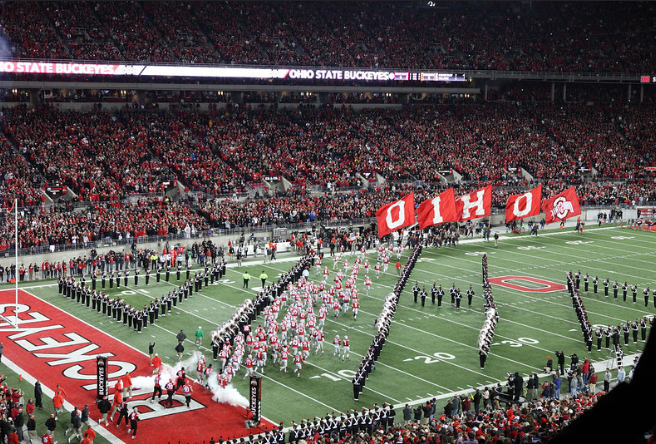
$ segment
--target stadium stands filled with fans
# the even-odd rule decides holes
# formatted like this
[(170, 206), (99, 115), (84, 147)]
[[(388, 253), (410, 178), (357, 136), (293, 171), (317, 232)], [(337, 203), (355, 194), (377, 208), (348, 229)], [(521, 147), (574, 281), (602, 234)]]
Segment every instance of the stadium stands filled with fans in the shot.
[[(468, 75), (464, 85), (477, 87), (477, 94), (440, 92), (441, 83), (429, 92), (400, 91), (396, 87), (430, 89), (419, 80), (379, 82), (366, 91), (367, 81), (282, 82), (277, 79), (248, 79), (248, 88), (238, 91), (245, 79), (198, 79), (143, 76), (123, 89), (105, 84), (127, 80), (94, 75), (95, 85), (80, 89), (90, 77), (72, 77), (2, 71), (4, 81), (39, 81), (39, 86), (4, 86), (0, 93), (0, 251), (7, 255), (14, 246), (14, 201), (18, 201), (18, 240), (22, 255), (133, 241), (143, 236), (164, 240), (228, 231), (316, 223), (371, 223), (378, 208), (413, 191), (420, 202), (452, 187), (461, 195), (492, 183), (494, 208), (503, 209), (509, 196), (541, 185), (545, 199), (574, 186), (582, 206), (656, 204), (656, 98), (653, 71), (656, 61), (656, 2), (118, 2), (10, 2), (0, 3), (0, 58), (4, 61), (102, 62), (167, 66), (194, 65), (429, 70), (447, 70)], [(346, 428), (351, 416), (299, 425), (304, 439), (319, 442), (322, 435), (334, 442), (480, 442), (529, 442), (528, 438), (547, 439), (598, 401), (594, 393), (561, 401), (548, 396), (514, 412), (498, 404), (466, 416), (435, 415), (429, 421), (381, 422)], [(138, 82), (188, 86), (138, 89)], [(29, 281), (44, 264), (30, 263)], [(261, 442), (274, 442), (273, 431), (259, 436)]]

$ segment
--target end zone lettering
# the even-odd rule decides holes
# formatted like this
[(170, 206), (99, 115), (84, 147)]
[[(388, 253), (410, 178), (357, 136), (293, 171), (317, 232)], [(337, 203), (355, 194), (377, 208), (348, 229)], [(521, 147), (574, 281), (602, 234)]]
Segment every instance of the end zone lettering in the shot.
[[(152, 373), (147, 355), (77, 318), (20, 289), (18, 310), (14, 304), (0, 304), (0, 314), (9, 319), (18, 312), (20, 322), (18, 330), (6, 322), (0, 321), (0, 339), (4, 345), (5, 355), (17, 366), (40, 381), (45, 388), (54, 389), (58, 383), (67, 393), (66, 401), (72, 405), (92, 404), (96, 399), (98, 386), (97, 361), (98, 355), (109, 358), (103, 376), (109, 380), (108, 390), (104, 390), (110, 400), (113, 396), (113, 388), (117, 378), (126, 374), (148, 376)], [(150, 437), (150, 442), (167, 442), (166, 438), (172, 437), (181, 438), (179, 418), (195, 426), (184, 430), (184, 442), (201, 442), (209, 436), (220, 432), (222, 424), (243, 425), (243, 408), (220, 404), (212, 400), (212, 393), (203, 391), (202, 386), (196, 385), (190, 407), (186, 407), (182, 393), (174, 395), (174, 406), (166, 409), (163, 402), (151, 404), (149, 400), (152, 389), (134, 386), (130, 405), (139, 409), (142, 421), (139, 426), (140, 435)], [(8, 301), (14, 298), (14, 292), (0, 290), (0, 300)], [(126, 432), (110, 428), (104, 430), (123, 440)], [(199, 414), (199, 410), (206, 410), (207, 414)], [(265, 421), (265, 426), (272, 427), (271, 423)], [(92, 411), (95, 415), (98, 410), (92, 407)]]

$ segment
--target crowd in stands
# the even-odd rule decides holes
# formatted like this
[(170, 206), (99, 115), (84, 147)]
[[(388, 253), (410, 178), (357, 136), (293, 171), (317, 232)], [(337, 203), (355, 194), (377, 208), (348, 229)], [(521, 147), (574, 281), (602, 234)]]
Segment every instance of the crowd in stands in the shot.
[(653, 27), (654, 5), (649, 2), (610, 2), (598, 5), (569, 2), (542, 2), (534, 4), (503, 2), (472, 4), (467, 2), (438, 4), (431, 7), (424, 2), (405, 3), (389, 2), (335, 4), (327, 2), (290, 3), (136, 2), (124, 5), (114, 2), (9, 2), (2, 5), (3, 22), (0, 31), (6, 42), (0, 50), (0, 55), (7, 57), (179, 63), (202, 63), (450, 69), (583, 72), (651, 73), (655, 58)]
[[(637, 108), (527, 101), (517, 104), (504, 101), (476, 105), (420, 105), (391, 109), (353, 109), (347, 106), (306, 109), (269, 109), (229, 104), (225, 109), (124, 110), (62, 111), (50, 105), (31, 107), (23, 104), (2, 110), (0, 205), (7, 210), (18, 196), (20, 207), (27, 207), (19, 218), (23, 248), (72, 242), (72, 238), (95, 240), (131, 236), (181, 234), (188, 225), (197, 231), (287, 223), (372, 218), (379, 207), (413, 190), (419, 202), (452, 186), (461, 194), (490, 183), (495, 186), (493, 206), (503, 207), (508, 196), (541, 181), (546, 198), (575, 184), (582, 205), (615, 205), (656, 201), (653, 166), (656, 155), (652, 128), (655, 109), (650, 103)], [(44, 189), (69, 188), (75, 203), (86, 202), (87, 210), (77, 212), (72, 205), (46, 206)], [(4, 217), (0, 243), (6, 248), (13, 233), (13, 220)], [(269, 189), (285, 179), (293, 185), (287, 191)], [(446, 182), (455, 172), (462, 175), (462, 183)], [(244, 201), (233, 195), (250, 191), (252, 196)], [(593, 181), (584, 175), (597, 171), (598, 177)]]

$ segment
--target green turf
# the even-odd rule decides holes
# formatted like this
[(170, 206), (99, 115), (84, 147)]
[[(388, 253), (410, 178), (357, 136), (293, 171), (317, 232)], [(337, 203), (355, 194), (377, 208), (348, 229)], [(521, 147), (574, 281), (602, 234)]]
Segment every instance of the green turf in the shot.
[[(588, 356), (567, 290), (545, 294), (517, 291), (493, 285), (493, 294), (501, 317), (485, 370), (478, 368), (477, 336), (484, 320), (481, 293), (481, 259), (484, 252), (488, 253), (489, 276), (530, 276), (564, 284), (566, 272), (570, 270), (619, 281), (639, 285), (638, 305), (621, 299), (604, 298), (602, 284), (598, 295), (581, 291), (592, 324), (612, 325), (654, 314), (653, 300), (644, 308), (642, 288), (655, 285), (653, 271), (656, 237), (651, 233), (609, 227), (597, 230), (589, 229), (582, 235), (569, 230), (541, 231), (538, 237), (511, 235), (500, 240), (498, 248), (491, 242), (462, 243), (458, 248), (425, 248), (402, 295), (387, 344), (358, 402), (353, 401), (351, 379), (374, 334), (373, 323), (397, 278), (395, 270), (377, 280), (370, 271), (374, 283), (368, 296), (364, 290), (362, 269), (358, 279), (361, 298), (360, 316), (355, 322), (349, 312), (334, 322), (330, 315), (326, 323), (325, 355), (311, 356), (299, 379), (291, 372), (283, 374), (269, 364), (263, 379), (263, 415), (274, 421), (289, 422), (353, 408), (371, 407), (374, 403), (391, 402), (398, 404), (451, 393), (504, 380), (508, 372), (532, 373), (541, 371), (548, 355), (562, 349), (567, 356), (576, 353), (582, 358)], [(243, 268), (228, 268), (227, 280), (218, 285), (208, 287), (184, 303), (141, 335), (57, 294), (56, 285), (28, 290), (145, 352), (149, 341), (157, 341), (156, 349), (165, 362), (175, 363), (175, 335), (182, 327), (190, 338), (199, 325), (208, 333), (232, 315), (236, 307), (256, 291), (241, 289), (241, 275), (246, 268), (255, 277), (264, 269), (271, 278), (290, 269), (294, 262), (283, 259), (272, 264), (245, 263)], [(448, 290), (441, 308), (431, 305), (429, 296), (425, 307), (413, 302), (411, 290), (414, 280), (429, 288), (435, 281), (447, 290), (454, 282), (464, 292), (471, 283), (476, 292), (473, 306), (468, 308), (465, 296), (460, 311), (451, 306)], [(135, 305), (141, 305), (168, 292), (177, 282), (172, 274), (172, 282), (146, 285), (140, 280), (140, 286), (108, 291), (110, 296), (121, 294)], [(351, 360), (343, 362), (333, 357), (332, 340), (335, 334), (348, 335), (352, 342)], [(245, 396), (248, 388), (242, 370), (233, 383)], [(591, 360), (600, 362), (608, 357), (608, 351), (592, 352)], [(627, 355), (639, 352), (644, 343), (625, 347)], [(187, 355), (195, 349), (191, 340), (187, 342)], [(367, 255), (374, 268), (376, 253)], [(259, 279), (251, 278), (251, 286), (259, 285)], [(332, 270), (333, 260), (323, 262)], [(407, 249), (401, 262), (407, 261)]]

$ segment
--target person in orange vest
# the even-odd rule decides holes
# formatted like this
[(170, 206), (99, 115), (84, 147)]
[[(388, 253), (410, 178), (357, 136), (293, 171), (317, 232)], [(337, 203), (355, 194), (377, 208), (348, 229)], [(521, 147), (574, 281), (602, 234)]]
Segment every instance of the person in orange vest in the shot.
[(87, 440), (89, 444), (91, 444), (95, 438), (96, 437), (96, 433), (93, 429), (89, 428), (83, 433), (84, 440), (81, 442), (84, 443), (86, 439)]
[(59, 413), (63, 412), (63, 407), (64, 397), (61, 393), (57, 393), (53, 398), (53, 402), (55, 413), (55, 421), (57, 418)]
[(120, 412), (121, 406), (123, 399), (121, 390), (115, 390), (114, 396), (113, 403), (112, 411), (110, 415), (110, 422), (113, 422), (113, 417), (114, 413), (118, 411)]
[(161, 365), (162, 361), (160, 357), (159, 358), (158, 353), (155, 353), (154, 358), (153, 356), (152, 364), (154, 368), (152, 374), (156, 374), (159, 373), (159, 369)]
[(121, 379), (123, 386), (123, 396), (125, 397), (128, 393), (129, 391), (129, 397), (132, 397), (132, 382), (131, 377), (128, 373), (121, 378)]

